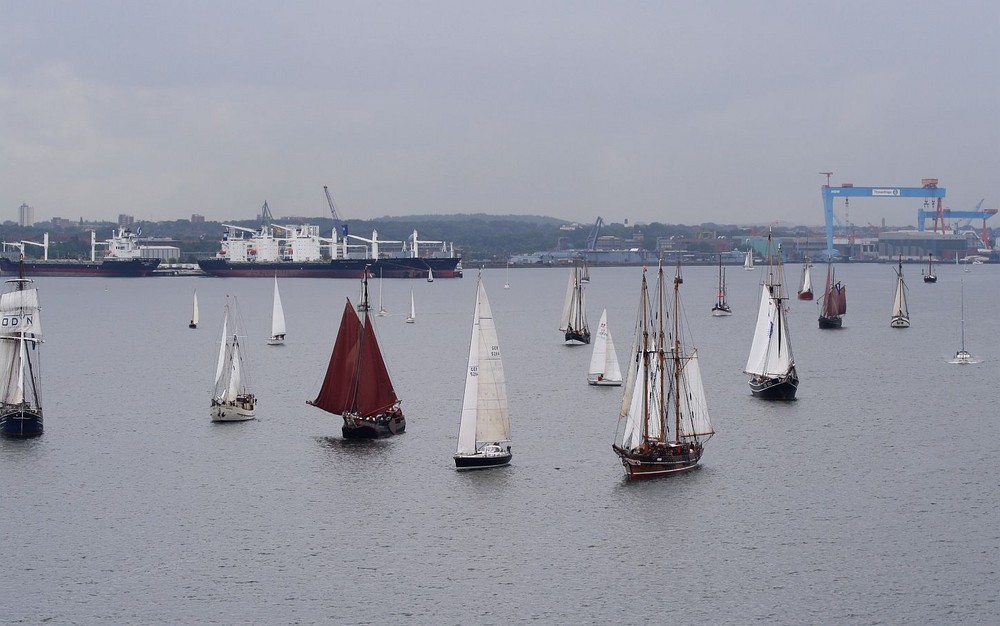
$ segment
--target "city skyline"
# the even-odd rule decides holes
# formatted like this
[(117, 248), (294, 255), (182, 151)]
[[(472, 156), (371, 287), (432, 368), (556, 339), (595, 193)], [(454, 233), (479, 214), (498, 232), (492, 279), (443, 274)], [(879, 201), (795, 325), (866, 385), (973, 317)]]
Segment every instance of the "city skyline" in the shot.
[[(121, 212), (157, 222), (202, 215), (211, 220), (253, 219), (266, 199), (275, 215), (329, 216), (323, 186), (328, 184), (343, 218), (367, 220), (388, 216), (469, 213), (543, 215), (588, 224), (600, 214), (609, 222), (822, 224), (821, 172), (833, 171), (832, 184), (916, 187), (923, 178), (938, 178), (953, 210), (1000, 207), (993, 176), (999, 165), (1000, 123), (992, 110), (998, 91), (990, 24), (1000, 18), (1000, 7), (983, 1), (932, 9), (894, 1), (824, 4), (781, 2), (670, 4), (513, 3), (495, 7), (458, 2), (425, 4), (297, 2), (249, 7), (237, 2), (145, 4), (49, 2), (5, 5), (0, 31), (1, 134), (0, 203), (12, 215), (23, 202), (34, 208), (35, 220), (87, 217), (114, 221)], [(912, 224), (919, 202), (852, 200), (850, 208), (836, 207), (841, 218), (860, 223)]]

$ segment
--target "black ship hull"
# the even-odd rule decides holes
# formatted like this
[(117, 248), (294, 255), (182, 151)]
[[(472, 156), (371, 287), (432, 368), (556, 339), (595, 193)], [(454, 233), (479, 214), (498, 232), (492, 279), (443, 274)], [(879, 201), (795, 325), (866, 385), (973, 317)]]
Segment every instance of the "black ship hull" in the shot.
[(345, 439), (373, 439), (387, 437), (405, 432), (406, 424), (405, 417), (399, 413), (366, 418), (345, 415), (342, 433)]
[(590, 335), (589, 331), (580, 332), (571, 330), (565, 332), (565, 342), (569, 345), (580, 345), (589, 344), (591, 335)]
[(750, 379), (749, 384), (753, 396), (766, 400), (783, 401), (794, 401), (799, 380), (794, 369), (789, 375), (779, 378), (754, 377)]
[(842, 328), (842, 324), (843, 322), (842, 317), (828, 317), (820, 316), (818, 319), (818, 325), (820, 329), (838, 329)]
[(509, 464), (512, 458), (512, 453), (508, 453), (499, 455), (467, 455), (469, 456), (455, 455), (454, 457), (456, 468), (465, 470), (482, 469), (501, 466)]
[(237, 262), (216, 258), (199, 260), (198, 265), (207, 275), (222, 277), (243, 277), (328, 278), (361, 279), (367, 266), (370, 275), (391, 278), (427, 279), (431, 271), (434, 278), (462, 278), (460, 258), (415, 258), (401, 257), (377, 259), (340, 259), (310, 262)]
[(40, 411), (17, 409), (8, 409), (0, 414), (0, 435), (13, 438), (27, 438), (39, 436), (43, 431), (43, 418)]
[[(24, 260), (24, 271), (26, 276), (90, 276), (113, 277), (143, 277), (152, 274), (160, 264), (160, 259), (139, 259), (117, 260), (106, 259), (102, 261), (45, 260)], [(5, 257), (0, 257), (0, 271), (5, 273), (18, 274), (18, 262)]]
[(626, 450), (617, 446), (612, 446), (619, 458), (629, 479), (645, 479), (687, 472), (697, 467), (703, 452), (703, 446), (698, 443), (693, 444), (669, 445), (662, 445), (643, 450)]

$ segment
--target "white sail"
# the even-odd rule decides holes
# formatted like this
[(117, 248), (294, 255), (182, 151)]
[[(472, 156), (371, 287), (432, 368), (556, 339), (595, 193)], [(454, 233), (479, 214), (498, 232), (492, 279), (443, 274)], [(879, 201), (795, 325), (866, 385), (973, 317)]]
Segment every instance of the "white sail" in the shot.
[(40, 339), (41, 334), (41, 325), (40, 310), (37, 289), (30, 288), (17, 291), (11, 291), (0, 295), (0, 312), (3, 318), (3, 323), (0, 327), (0, 335), (12, 337), (18, 337), (22, 333), (31, 334)]
[(787, 327), (779, 300), (772, 296), (768, 285), (763, 285), (756, 327), (748, 360), (744, 371), (749, 374), (761, 376), (780, 377), (788, 373), (794, 364)]
[(221, 380), (225, 364), (226, 354), (229, 308), (227, 304), (224, 310), (224, 319), (217, 366), (214, 382), (217, 386), (220, 380)]
[(199, 309), (198, 304), (197, 291), (195, 290), (193, 295), (192, 308), (192, 315), (190, 324), (196, 327), (199, 322)]
[(240, 394), (242, 379), (240, 347), (234, 324), (234, 333), (232, 338), (231, 355), (230, 354), (231, 363), (229, 373), (229, 382), (225, 392), (222, 398), (223, 401), (230, 402), (235, 401), (237, 397)]
[(682, 370), (680, 375), (681, 387), (680, 401), (681, 419), (680, 438), (706, 438), (711, 436), (714, 432), (709, 415), (706, 396), (701, 377), (697, 349), (695, 349), (682, 365)]
[(593, 351), (588, 373), (588, 380), (592, 382), (603, 381), (620, 383), (623, 379), (614, 345), (607, 322), (607, 313), (606, 309), (602, 312), (594, 344)]
[(573, 308), (574, 296), (576, 285), (575, 269), (570, 272), (568, 280), (563, 309), (560, 323), (559, 330), (564, 332), (568, 330), (572, 320), (571, 316)]
[(271, 336), (273, 338), (285, 335), (286, 331), (285, 319), (276, 276), (274, 279), (273, 304), (272, 313)]
[(892, 312), (892, 317), (900, 316), (908, 318), (908, 310), (905, 292), (905, 286), (902, 275), (898, 275), (897, 280)]
[(28, 287), (32, 281), (23, 279), (14, 279), (6, 282), (16, 285), (14, 290), (0, 295), (0, 372), (1, 380), (0, 399), (4, 404), (16, 404), (27, 403), (40, 411), (40, 402), (38, 382), (38, 347), (41, 342), (41, 318), (37, 289)]
[(754, 270), (754, 263), (752, 253), (752, 249), (748, 249), (746, 253), (744, 265), (744, 270)]
[(803, 274), (799, 291), (799, 293), (812, 292), (811, 275), (809, 267), (808, 262), (805, 262), (803, 269)]
[(415, 323), (415, 307), (414, 294), (411, 288), (411, 303), (410, 312), (405, 321), (408, 323)]
[(646, 372), (643, 358), (638, 358), (630, 369), (629, 382), (625, 389), (627, 393), (624, 397), (622, 416), (626, 420), (623, 434), (622, 447), (629, 450), (633, 450), (642, 442), (644, 394), (642, 380), (645, 376)]
[(474, 316), (462, 416), (457, 454), (475, 454), (478, 443), (510, 441), (506, 387), (502, 359), (491, 309), (484, 286), (479, 280), (477, 302)]

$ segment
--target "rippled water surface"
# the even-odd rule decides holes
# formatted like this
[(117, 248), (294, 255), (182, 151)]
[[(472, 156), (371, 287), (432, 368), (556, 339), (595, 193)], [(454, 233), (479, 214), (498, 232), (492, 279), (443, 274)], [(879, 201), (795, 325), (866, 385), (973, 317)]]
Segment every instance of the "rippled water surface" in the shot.
[[(43, 376), (47, 432), (34, 441), (0, 441), (0, 470), (3, 476), (0, 558), (5, 574), (0, 613), (5, 621), (72, 623), (567, 623), (999, 623), (1000, 446), (994, 397), (1000, 366), (1000, 267), (976, 266), (970, 274), (942, 265), (937, 285), (920, 283), (919, 265), (909, 266), (911, 329), (888, 328), (894, 274), (889, 265), (854, 265), (837, 268), (848, 287), (849, 311), (842, 331), (818, 331), (816, 304), (790, 301), (792, 339), (802, 381), (796, 403), (774, 404), (751, 399), (743, 372), (756, 311), (760, 274), (729, 268), (731, 318), (712, 318), (716, 268), (685, 268), (682, 291), (718, 434), (708, 444), (701, 469), (683, 476), (630, 485), (611, 449), (621, 389), (587, 387), (588, 347), (564, 347), (557, 329), (567, 270), (512, 270), (506, 291), (503, 269), (484, 272), (505, 359), (515, 456), (510, 468), (459, 474), (453, 466), (475, 292), (475, 271), (462, 280), (385, 281), (382, 292), (391, 315), (377, 320), (379, 335), (409, 422), (405, 435), (374, 442), (344, 442), (338, 419), (307, 406), (322, 380), (345, 297), (358, 298), (355, 281), (289, 279), (280, 283), (289, 332), (285, 346), (267, 346), (272, 282), (265, 279), (38, 279), (44, 319)], [(210, 424), (208, 410), (225, 294), (237, 294), (248, 327), (251, 374), (260, 402), (256, 422)], [(621, 357), (631, 340), (640, 268), (593, 268), (587, 297), (592, 325), (605, 307)], [(967, 348), (985, 362), (970, 367), (946, 364), (959, 346), (959, 280), (965, 279)], [(187, 329), (193, 289), (201, 302), (201, 328)], [(418, 323), (403, 324), (413, 288)], [(798, 284), (798, 267), (789, 267), (788, 284)]]

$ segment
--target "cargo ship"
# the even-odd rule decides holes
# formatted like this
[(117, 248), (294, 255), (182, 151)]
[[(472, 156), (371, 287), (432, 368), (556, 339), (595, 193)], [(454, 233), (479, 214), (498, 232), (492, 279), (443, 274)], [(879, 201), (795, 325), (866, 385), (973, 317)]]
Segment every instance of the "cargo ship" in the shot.
[[(91, 231), (91, 260), (66, 259), (48, 260), (48, 236), (47, 232), (42, 243), (26, 241), (14, 243), (4, 243), (5, 252), (10, 248), (15, 249), (21, 257), (27, 245), (43, 247), (43, 259), (24, 259), (24, 273), (29, 276), (91, 276), (114, 277), (141, 277), (151, 275), (160, 263), (160, 258), (142, 258), (142, 250), (138, 243), (139, 232), (134, 233), (125, 228), (120, 228), (107, 240), (97, 243), (95, 231)], [(4, 255), (0, 259), (0, 271), (12, 274), (18, 273), (18, 262)], [(102, 258), (98, 258), (98, 246), (105, 246)]]
[[(344, 233), (339, 238), (335, 231), (332, 237), (321, 237), (317, 225), (281, 226), (274, 224), (254, 229), (226, 224), (219, 251), (215, 257), (197, 260), (200, 269), (212, 277), (266, 277), (363, 278), (366, 266), (370, 276), (381, 276), (385, 278), (458, 278), (462, 276), (461, 258), (455, 256), (453, 245), (440, 241), (419, 240), (417, 230), (405, 241), (379, 240), (377, 231), (373, 231), (370, 239)], [(432, 254), (421, 254), (420, 244), (439, 244), (440, 248), (430, 250)]]

